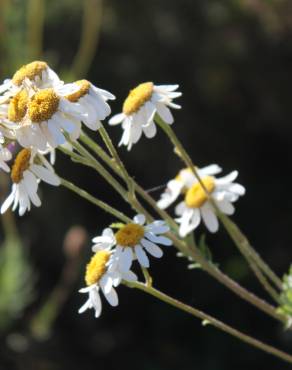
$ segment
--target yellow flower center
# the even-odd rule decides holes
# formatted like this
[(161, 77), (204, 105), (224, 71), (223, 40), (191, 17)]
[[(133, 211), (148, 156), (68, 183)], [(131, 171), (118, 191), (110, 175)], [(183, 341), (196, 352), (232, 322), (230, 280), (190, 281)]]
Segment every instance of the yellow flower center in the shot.
[(131, 90), (123, 105), (123, 113), (127, 115), (130, 115), (138, 111), (151, 97), (153, 92), (153, 88), (154, 86), (152, 82), (146, 82), (139, 85), (135, 88)]
[[(187, 192), (185, 196), (185, 201), (186, 205), (190, 208), (198, 208), (202, 206), (207, 200), (208, 199), (207, 195), (205, 191), (200, 184), (201, 183), (195, 183)], [(215, 187), (215, 183), (214, 178), (210, 176), (207, 176), (202, 179), (202, 181), (208, 193), (212, 193)]]
[(28, 101), (28, 95), (26, 91), (27, 90), (21, 90), (11, 99), (8, 108), (8, 119), (11, 121), (16, 122), (20, 122), (26, 114)]
[(29, 167), (31, 155), (31, 150), (25, 148), (20, 151), (17, 155), (13, 164), (11, 172), (11, 178), (13, 182), (17, 184), (23, 179), (23, 175), (24, 171), (28, 169)]
[(92, 257), (90, 261), (87, 265), (86, 268), (85, 281), (88, 287), (89, 286), (98, 283), (98, 282), (106, 271), (107, 269), (106, 264), (108, 261), (110, 257), (110, 252), (106, 251), (99, 251)]
[(41, 90), (34, 95), (28, 105), (28, 112), (30, 119), (34, 122), (40, 122), (49, 120), (57, 110), (59, 105), (59, 98), (52, 88), (50, 88)]
[(132, 223), (129, 223), (121, 228), (115, 235), (118, 246), (119, 245), (123, 247), (133, 247), (138, 244), (143, 237), (145, 232), (143, 227), (140, 225)]
[(34, 61), (34, 62), (27, 64), (23, 66), (18, 70), (17, 70), (12, 79), (12, 81), (15, 85), (20, 86), (25, 78), (27, 78), (30, 80), (34, 80), (36, 76), (40, 77), (43, 71), (48, 68), (47, 64), (45, 62), (39, 61)]
[(89, 93), (90, 85), (89, 81), (85, 80), (80, 80), (75, 82), (75, 84), (76, 84), (80, 87), (79, 90), (73, 93), (66, 96), (67, 99), (72, 102), (77, 102), (79, 99)]

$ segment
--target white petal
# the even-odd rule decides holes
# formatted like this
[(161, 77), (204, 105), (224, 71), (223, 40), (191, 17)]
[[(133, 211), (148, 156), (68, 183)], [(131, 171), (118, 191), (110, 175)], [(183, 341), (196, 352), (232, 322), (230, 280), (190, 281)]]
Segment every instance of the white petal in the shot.
[(109, 120), (109, 124), (111, 125), (115, 125), (119, 124), (124, 120), (125, 116), (125, 114), (124, 113), (120, 113), (115, 115)]
[(62, 134), (60, 125), (52, 119), (51, 118), (48, 122), (48, 128), (55, 142), (59, 145), (61, 145), (65, 143), (66, 141), (66, 139), (64, 135)]
[(124, 280), (131, 281), (137, 281), (138, 279), (136, 274), (131, 271), (126, 271), (128, 272), (122, 273), (122, 277)]
[(221, 200), (223, 201), (217, 202), (216, 201), (217, 205), (222, 212), (228, 215), (232, 215), (235, 211), (235, 210), (234, 206), (230, 202), (226, 200)]
[(120, 256), (120, 260), (119, 265), (122, 272), (124, 272), (128, 271), (131, 267), (133, 259), (133, 255), (132, 248), (126, 246)]
[(111, 306), (117, 306), (118, 304), (118, 297), (115, 289), (113, 287), (106, 295), (105, 293), (105, 297)]
[(184, 237), (192, 231), (199, 225), (200, 221), (200, 213), (199, 209), (187, 209), (183, 214), (180, 220), (177, 220), (181, 223), (179, 232), (182, 237)]
[(61, 182), (59, 178), (56, 174), (42, 166), (33, 164), (32, 166), (31, 164), (31, 170), (42, 180), (51, 185), (55, 186), (59, 186)]
[(172, 245), (172, 241), (168, 238), (163, 236), (158, 236), (152, 233), (148, 232), (146, 232), (145, 235), (146, 238), (155, 243), (161, 244), (166, 246), (170, 246)]
[(209, 231), (213, 233), (217, 231), (218, 231), (219, 225), (217, 217), (211, 206), (207, 203), (203, 205), (201, 209), (202, 218), (205, 224)]
[(135, 248), (135, 252), (138, 260), (141, 266), (148, 268), (149, 266), (149, 260), (145, 252), (140, 245), (136, 245)]
[(222, 168), (216, 164), (211, 164), (211, 165), (204, 167), (198, 170), (199, 174), (204, 176), (205, 175), (215, 175), (221, 172), (222, 170)]
[(100, 316), (102, 309), (102, 305), (98, 289), (92, 289), (89, 293), (91, 303), (95, 310), (95, 316), (96, 318)]
[(159, 103), (156, 103), (157, 112), (164, 122), (168, 124), (172, 124), (174, 121), (172, 114), (170, 111), (171, 110), (164, 105), (166, 104), (161, 103), (157, 102)]
[(156, 125), (152, 122), (148, 125), (147, 126), (143, 126), (143, 131), (146, 137), (148, 138), (152, 138), (156, 135), (157, 131)]
[(137, 215), (133, 218), (133, 219), (135, 223), (140, 225), (144, 225), (146, 220), (145, 216), (143, 214), (139, 214)]
[(16, 190), (15, 186), (12, 190), (12, 191), (3, 203), (1, 207), (1, 214), (4, 214), (11, 205), (13, 203), (15, 196)]
[(91, 307), (91, 302), (89, 298), (85, 303), (78, 311), (79, 314), (81, 314), (85, 312), (85, 311)]
[(216, 180), (216, 184), (221, 185), (233, 182), (237, 177), (238, 175), (238, 171), (234, 171), (224, 177), (217, 179)]
[(157, 258), (161, 258), (163, 255), (163, 251), (155, 244), (145, 239), (143, 239), (142, 238), (141, 243), (147, 251), (148, 253)]
[(146, 226), (146, 230), (152, 233), (157, 234), (162, 234), (168, 232), (170, 230), (169, 226), (165, 224), (159, 225), (155, 225), (155, 223), (153, 223)]
[(185, 202), (180, 202), (175, 208), (175, 214), (179, 216), (182, 216), (187, 209)]
[(104, 294), (110, 293), (109, 292), (112, 288), (113, 282), (112, 277), (107, 274), (103, 276), (100, 281), (99, 284)]

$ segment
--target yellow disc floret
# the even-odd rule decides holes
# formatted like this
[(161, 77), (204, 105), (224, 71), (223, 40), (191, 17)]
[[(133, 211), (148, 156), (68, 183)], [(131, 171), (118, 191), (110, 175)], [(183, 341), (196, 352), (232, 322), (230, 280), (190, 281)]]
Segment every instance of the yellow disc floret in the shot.
[(115, 235), (116, 240), (118, 245), (122, 246), (123, 247), (133, 247), (138, 244), (143, 237), (145, 232), (143, 227), (140, 225), (132, 223), (129, 223), (121, 228)]
[(23, 66), (18, 70), (17, 70), (12, 79), (12, 81), (15, 85), (20, 86), (26, 77), (30, 80), (34, 80), (36, 76), (41, 76), (43, 71), (47, 69), (48, 67), (46, 63), (41, 61), (34, 61), (34, 62), (27, 64)]
[(13, 164), (11, 172), (11, 178), (13, 182), (17, 184), (23, 179), (23, 175), (24, 171), (28, 169), (29, 167), (31, 155), (31, 150), (26, 148), (20, 151), (17, 155)]
[(129, 115), (137, 112), (151, 97), (153, 92), (153, 88), (154, 86), (152, 82), (146, 82), (139, 85), (135, 88), (131, 90), (123, 105), (123, 113), (127, 115)]
[(87, 94), (88, 94), (90, 87), (90, 82), (86, 80), (83, 79), (83, 80), (76, 81), (75, 84), (77, 84), (79, 86), (79, 90), (78, 90), (75, 92), (66, 96), (67, 99), (72, 102), (77, 102), (79, 99)]
[(21, 90), (10, 100), (8, 108), (8, 119), (11, 121), (16, 122), (20, 122), (24, 117), (26, 113), (27, 109), (28, 99), (28, 95), (26, 91), (27, 90)]
[(34, 95), (28, 105), (28, 110), (29, 118), (34, 122), (40, 122), (49, 120), (57, 110), (59, 105), (59, 98), (52, 88), (50, 88), (41, 90)]
[[(190, 208), (198, 208), (200, 207), (207, 201), (208, 197), (205, 191), (202, 187), (200, 183), (196, 183), (188, 190), (185, 196), (185, 201), (186, 205)], [(210, 176), (207, 176), (202, 179), (202, 183), (203, 183), (208, 193), (212, 193), (215, 188), (215, 183), (214, 178)]]
[(89, 286), (98, 283), (98, 282), (106, 271), (107, 269), (106, 265), (110, 257), (110, 252), (106, 251), (99, 251), (92, 257), (90, 261), (87, 265), (86, 268), (85, 281), (88, 287)]

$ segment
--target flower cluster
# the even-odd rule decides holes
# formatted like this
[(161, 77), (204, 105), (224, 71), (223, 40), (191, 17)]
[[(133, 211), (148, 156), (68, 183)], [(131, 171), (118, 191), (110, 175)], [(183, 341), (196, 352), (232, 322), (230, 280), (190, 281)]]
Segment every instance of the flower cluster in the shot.
[[(80, 136), (82, 123), (92, 130), (97, 130), (101, 125), (100, 121), (105, 119), (111, 111), (107, 101), (115, 98), (109, 92), (96, 87), (86, 80), (82, 80), (67, 84), (60, 80), (58, 76), (44, 61), (35, 61), (21, 67), (10, 79), (5, 81), (0, 87), (0, 144), (0, 168), (11, 173), (12, 187), (11, 193), (1, 206), (1, 213), (5, 212), (11, 204), (15, 210), (19, 205), (19, 214), (23, 215), (31, 207), (31, 203), (36, 206), (40, 206), (41, 202), (37, 193), (38, 185), (41, 180), (55, 186), (60, 185), (60, 180), (54, 172), (52, 165), (45, 158), (45, 154), (54, 152), (55, 148), (66, 143), (68, 137), (72, 140), (76, 140)], [(14, 162), (11, 167), (6, 163), (14, 158)]]
[(119, 230), (115, 232), (110, 228), (106, 228), (100, 236), (93, 238), (93, 245), (92, 249), (95, 253), (88, 264), (86, 269), (85, 280), (87, 287), (81, 289), (80, 293), (88, 293), (88, 298), (84, 305), (80, 308), (79, 313), (83, 313), (86, 310), (92, 308), (95, 310), (95, 317), (100, 317), (102, 306), (99, 291), (102, 291), (107, 301), (113, 306), (118, 305), (118, 297), (115, 288), (120, 284), (122, 280), (131, 281), (137, 280), (137, 276), (131, 271), (132, 264), (134, 260), (138, 260), (139, 264), (144, 268), (149, 268), (149, 260), (147, 253), (154, 257), (158, 258), (162, 257), (163, 252), (157, 244), (168, 246), (172, 244), (170, 239), (162, 235), (170, 230), (163, 220), (155, 221), (145, 226), (146, 219), (144, 215), (140, 214), (134, 217), (133, 222), (126, 224), (120, 226)]

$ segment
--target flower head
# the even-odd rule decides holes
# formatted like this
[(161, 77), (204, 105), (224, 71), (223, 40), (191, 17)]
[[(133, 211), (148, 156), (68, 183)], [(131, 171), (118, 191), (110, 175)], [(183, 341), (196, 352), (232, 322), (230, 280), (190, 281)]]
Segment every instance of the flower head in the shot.
[(93, 239), (94, 244), (93, 251), (97, 251), (101, 249), (111, 250), (114, 246), (114, 258), (121, 271), (128, 271), (130, 268), (134, 259), (137, 259), (141, 266), (148, 268), (149, 266), (149, 260), (146, 252), (154, 257), (158, 258), (162, 257), (163, 252), (157, 244), (167, 245), (168, 246), (172, 244), (171, 240), (161, 234), (163, 234), (169, 231), (169, 227), (162, 220), (155, 221), (147, 225), (144, 225), (146, 220), (144, 215), (139, 214), (134, 217), (133, 222), (124, 225), (115, 233), (109, 228), (105, 229), (102, 235)]
[(111, 112), (110, 106), (108, 105), (107, 100), (111, 100), (115, 99), (114, 95), (105, 90), (100, 89), (95, 86), (86, 80), (79, 80), (74, 83), (78, 89), (76, 91), (66, 96), (69, 101), (73, 103), (83, 116), (82, 120), (87, 127), (93, 130), (97, 130), (101, 125), (100, 121), (105, 119)]
[(37, 193), (39, 180), (41, 180), (55, 186), (60, 185), (60, 180), (54, 172), (52, 168), (48, 166), (46, 162), (42, 163), (42, 156), (36, 156), (36, 153), (30, 149), (26, 148), (20, 151), (17, 155), (12, 166), (11, 172), (12, 190), (10, 194), (1, 206), (1, 214), (5, 213), (8, 208), (13, 204), (13, 212), (19, 205), (19, 215), (22, 215), (31, 208), (31, 203), (38, 207), (41, 205), (41, 201)]
[(54, 148), (65, 143), (66, 139), (64, 133), (78, 137), (81, 129), (81, 121), (83, 116), (78, 110), (76, 106), (65, 98), (64, 95), (70, 93), (74, 93), (76, 88), (72, 83), (55, 88), (40, 89), (31, 95), (24, 89), (20, 90), (10, 99), (7, 110), (7, 127), (12, 127), (15, 132), (15, 136), (22, 147), (32, 147), (39, 150), (44, 151), (49, 148)]
[(114, 116), (110, 119), (109, 124), (114, 125), (122, 123), (122, 127), (124, 131), (119, 145), (126, 145), (129, 151), (133, 144), (137, 143), (143, 132), (147, 138), (153, 138), (156, 133), (156, 126), (154, 122), (154, 117), (156, 113), (168, 124), (173, 124), (173, 117), (169, 108), (180, 109), (179, 105), (173, 103), (173, 99), (181, 96), (181, 92), (175, 92), (179, 85), (155, 85), (151, 82), (146, 82), (139, 85), (130, 92), (123, 105), (123, 112)]
[(83, 313), (86, 310), (92, 308), (95, 310), (95, 317), (99, 317), (102, 309), (102, 305), (99, 292), (102, 291), (106, 299), (112, 306), (118, 306), (118, 297), (115, 289), (120, 283), (122, 279), (130, 281), (138, 280), (137, 279), (136, 275), (130, 271), (122, 272), (118, 270), (112, 251), (105, 249), (99, 249), (87, 264), (85, 276), (85, 280), (87, 287), (80, 289), (80, 293), (88, 293), (88, 298), (84, 305), (79, 309), (79, 313)]
[(46, 62), (42, 61), (35, 61), (28, 64), (24, 65), (19, 69), (15, 72), (11, 80), (7, 80), (0, 88), (1, 92), (9, 89), (13, 89), (22, 87), (26, 83), (30, 83), (34, 86), (38, 88), (45, 88), (54, 86), (62, 84), (62, 82), (59, 78), (57, 74), (48, 66)]
[[(189, 188), (191, 188), (193, 184), (197, 182), (197, 179), (193, 173), (190, 168), (185, 168), (180, 171), (174, 179), (170, 180), (167, 184), (166, 190), (162, 194), (160, 198), (157, 203), (157, 204), (161, 209), (165, 209), (175, 202), (178, 197), (182, 194), (185, 194)], [(202, 168), (196, 168), (197, 172), (200, 177), (208, 176), (212, 176), (218, 174), (223, 170), (217, 165), (213, 164)]]
[[(235, 209), (232, 203), (238, 200), (239, 196), (244, 195), (245, 191), (244, 187), (241, 185), (233, 182), (238, 175), (238, 171), (234, 171), (226, 176), (218, 179), (213, 176), (203, 176), (201, 179), (205, 189), (202, 186), (199, 182), (194, 182), (192, 186), (186, 190), (183, 201), (176, 206), (175, 211), (178, 216), (181, 216), (176, 220), (180, 225), (179, 234), (184, 237), (199, 225), (202, 217), (204, 223), (210, 232), (217, 232), (219, 225), (218, 220), (214, 209), (209, 199), (208, 195), (209, 193), (221, 212), (230, 215), (234, 213)], [(207, 189), (208, 194), (206, 192)]]

